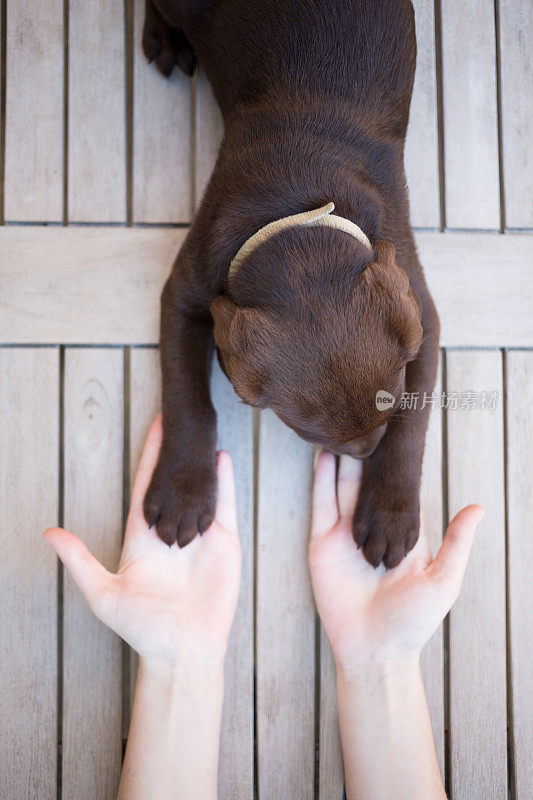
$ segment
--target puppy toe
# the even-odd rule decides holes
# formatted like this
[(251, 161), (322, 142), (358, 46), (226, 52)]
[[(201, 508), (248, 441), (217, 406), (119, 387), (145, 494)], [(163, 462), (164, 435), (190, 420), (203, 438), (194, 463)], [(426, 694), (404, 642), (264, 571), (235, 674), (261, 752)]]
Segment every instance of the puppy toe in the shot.
[(203, 534), (210, 526), (213, 520), (213, 515), (209, 513), (202, 513), (198, 518), (197, 527), (200, 534)]
[(406, 555), (413, 549), (416, 544), (418, 540), (419, 534), (419, 525), (415, 524), (408, 529), (405, 536), (405, 542), (404, 555)]
[(161, 505), (158, 499), (147, 494), (144, 501), (143, 510), (145, 519), (150, 528), (158, 522), (161, 516)]
[(161, 53), (163, 45), (156, 31), (155, 30), (146, 28), (144, 32), (142, 43), (144, 53), (149, 62), (152, 63)]
[(358, 549), (364, 548), (370, 533), (369, 527), (364, 520), (360, 520), (354, 519), (352, 530), (353, 532), (353, 537), (357, 545)]
[(176, 62), (182, 71), (188, 76), (192, 76), (196, 62), (196, 56), (183, 32), (178, 30), (174, 32), (173, 38)]
[(169, 520), (164, 521), (160, 520), (157, 525), (157, 531), (158, 535), (163, 542), (169, 546), (170, 546), (176, 541), (177, 533), (177, 527), (176, 523)]
[(390, 570), (399, 565), (405, 556), (405, 547), (403, 539), (389, 542), (383, 560), (385, 567)]
[(196, 516), (192, 513), (189, 512), (184, 514), (180, 521), (177, 535), (177, 539), (179, 547), (182, 548), (188, 545), (196, 536), (199, 533)]
[(374, 531), (372, 535), (367, 540), (363, 548), (363, 550), (366, 560), (375, 568), (377, 568), (383, 559), (387, 548), (387, 541), (385, 536), (379, 531)]
[(156, 63), (159, 70), (165, 77), (169, 77), (173, 70), (176, 63), (176, 58), (175, 54), (172, 50), (164, 48), (156, 60)]

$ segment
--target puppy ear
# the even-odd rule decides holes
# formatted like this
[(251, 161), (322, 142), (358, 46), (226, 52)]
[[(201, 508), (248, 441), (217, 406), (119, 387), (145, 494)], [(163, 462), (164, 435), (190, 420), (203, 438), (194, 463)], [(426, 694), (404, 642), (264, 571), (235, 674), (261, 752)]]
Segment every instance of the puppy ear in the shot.
[(266, 401), (263, 395), (263, 389), (265, 381), (264, 376), (259, 366), (254, 364), (253, 358), (239, 358), (252, 342), (255, 328), (260, 324), (260, 312), (255, 309), (240, 308), (229, 298), (225, 296), (219, 296), (212, 302), (211, 311), (214, 322), (214, 335), (215, 341), (224, 358), (228, 376), (236, 392), (246, 404), (257, 407), (266, 407)]
[(388, 294), (394, 293), (403, 294), (407, 294), (409, 287), (409, 281), (406, 273), (397, 264), (395, 258), (395, 249), (393, 243), (381, 241), (375, 245), (376, 259), (365, 268), (363, 275), (368, 284), (373, 288), (379, 289)]
[(215, 299), (211, 305), (211, 312), (214, 323), (214, 337), (217, 345), (221, 351), (230, 355), (236, 354), (242, 351), (246, 347), (247, 333), (247, 328), (245, 316), (247, 310), (239, 308), (231, 299), (225, 296), (220, 296)]
[(389, 322), (394, 332), (398, 337), (404, 349), (404, 356), (407, 361), (413, 360), (416, 356), (422, 340), (423, 332), (420, 317), (420, 302), (415, 292), (410, 286), (407, 274), (396, 263), (394, 246), (388, 242), (377, 242), (376, 247), (376, 260), (367, 266), (363, 273), (363, 277), (371, 291), (380, 293), (386, 300), (389, 307)]

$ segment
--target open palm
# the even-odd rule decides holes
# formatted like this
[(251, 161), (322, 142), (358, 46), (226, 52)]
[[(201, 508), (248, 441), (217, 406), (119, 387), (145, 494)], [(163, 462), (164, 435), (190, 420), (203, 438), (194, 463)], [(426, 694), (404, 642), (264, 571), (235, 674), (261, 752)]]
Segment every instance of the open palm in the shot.
[(218, 487), (216, 516), (209, 529), (181, 550), (176, 543), (169, 548), (146, 523), (142, 508), (142, 502), (158, 456), (161, 442), (161, 418), (157, 417), (151, 428), (137, 472), (118, 571), (114, 574), (105, 569), (74, 534), (59, 528), (48, 529), (44, 534), (72, 575), (94, 613), (144, 657), (174, 661), (184, 652), (201, 660), (218, 659), (224, 655), (238, 597), (241, 555), (237, 530), (233, 473), (230, 455), (222, 450), (217, 459)]
[(476, 526), (484, 510), (474, 505), (461, 510), (450, 523), (443, 543), (436, 557), (432, 559), (423, 525), (418, 543), (397, 568), (388, 571), (381, 565), (375, 569), (367, 562), (353, 540), (351, 522), (357, 501), (360, 477), (360, 463), (346, 456), (341, 457), (337, 479), (334, 456), (325, 452), (319, 456), (315, 475), (312, 530), (309, 549), (309, 560), (314, 593), (320, 616), (338, 664), (351, 668), (369, 660), (393, 658), (417, 654), (451, 607), (459, 592), (470, 551)]

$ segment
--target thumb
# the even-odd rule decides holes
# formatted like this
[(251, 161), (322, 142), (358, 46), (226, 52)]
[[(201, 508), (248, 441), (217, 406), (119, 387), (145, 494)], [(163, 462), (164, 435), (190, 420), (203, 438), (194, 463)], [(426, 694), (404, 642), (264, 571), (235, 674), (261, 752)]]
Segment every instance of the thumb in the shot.
[(333, 454), (326, 451), (321, 451), (316, 461), (313, 484), (312, 505), (311, 539), (323, 536), (331, 530), (338, 520), (339, 516), (336, 494), (336, 462)]
[(476, 529), (484, 514), (484, 509), (478, 505), (470, 505), (458, 512), (449, 524), (442, 544), (434, 560), (427, 568), (427, 573), (433, 579), (443, 584), (449, 584), (458, 595), (468, 562)]
[(70, 532), (61, 528), (52, 528), (45, 531), (43, 535), (45, 539), (53, 548), (69, 572), (91, 608), (99, 616), (99, 600), (103, 598), (112, 585), (113, 576), (89, 551), (84, 543), (76, 536)]
[(217, 499), (216, 504), (215, 519), (219, 524), (223, 528), (232, 532), (237, 532), (236, 501), (234, 474), (232, 460), (230, 454), (226, 451), (222, 450), (217, 453)]

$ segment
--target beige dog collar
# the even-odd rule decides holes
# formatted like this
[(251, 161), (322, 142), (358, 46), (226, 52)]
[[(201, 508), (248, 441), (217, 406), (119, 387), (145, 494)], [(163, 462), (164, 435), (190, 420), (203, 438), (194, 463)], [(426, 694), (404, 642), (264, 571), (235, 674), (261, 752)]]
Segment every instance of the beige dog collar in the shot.
[(229, 279), (233, 277), (242, 263), (258, 246), (283, 230), (299, 226), (323, 226), (335, 228), (351, 235), (371, 250), (372, 246), (368, 238), (356, 224), (349, 220), (331, 213), (335, 209), (334, 202), (329, 203), (318, 209), (288, 216), (274, 221), (261, 228), (244, 243), (231, 262), (228, 275)]

